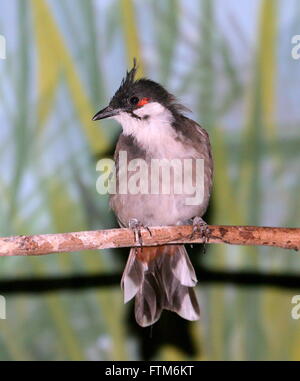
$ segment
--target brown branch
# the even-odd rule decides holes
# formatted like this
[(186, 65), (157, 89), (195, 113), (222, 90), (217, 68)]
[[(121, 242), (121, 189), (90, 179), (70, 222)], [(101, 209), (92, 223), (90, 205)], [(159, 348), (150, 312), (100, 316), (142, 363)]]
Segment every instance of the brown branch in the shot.
[[(95, 249), (102, 249), (138, 246), (135, 244), (133, 231), (129, 229), (114, 229), (110, 230), (84, 231), (80, 232), (24, 236), (0, 237), (0, 256), (15, 256), (40, 255), (63, 252), (70, 252)], [(300, 250), (300, 228), (257, 227), (253, 226), (217, 226), (209, 225), (210, 235), (208, 243), (222, 243), (238, 245), (253, 245), (274, 246), (286, 249)], [(165, 244), (202, 243), (204, 238), (190, 238), (192, 230), (192, 226), (169, 226), (167, 227), (151, 227), (151, 237), (147, 230), (143, 229), (142, 234), (143, 246), (156, 246)]]

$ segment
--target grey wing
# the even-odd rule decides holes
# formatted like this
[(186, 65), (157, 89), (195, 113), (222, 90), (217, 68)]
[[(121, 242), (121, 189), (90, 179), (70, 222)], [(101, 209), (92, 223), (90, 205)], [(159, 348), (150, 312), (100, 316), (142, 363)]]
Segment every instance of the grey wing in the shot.
[[(210, 142), (209, 135), (206, 130), (193, 120), (184, 117), (184, 128), (181, 129), (182, 133), (193, 147), (197, 153), (197, 157), (204, 159), (204, 199), (200, 214), (202, 216), (205, 212), (212, 192), (213, 178), (213, 167), (214, 169), (212, 154), (211, 146)], [(193, 177), (197, 176), (193, 172)]]

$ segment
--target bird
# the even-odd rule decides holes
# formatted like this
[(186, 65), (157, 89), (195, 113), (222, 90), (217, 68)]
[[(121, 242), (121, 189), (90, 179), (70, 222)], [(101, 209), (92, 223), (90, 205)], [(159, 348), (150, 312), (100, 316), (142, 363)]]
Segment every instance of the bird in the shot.
[[(213, 162), (211, 145), (207, 131), (196, 122), (185, 115), (189, 110), (161, 85), (148, 78), (136, 78), (137, 64), (134, 58), (133, 67), (127, 72), (120, 85), (107, 106), (94, 115), (93, 120), (111, 118), (121, 124), (122, 130), (117, 142), (114, 157), (116, 172), (117, 190), (110, 197), (110, 206), (115, 214), (120, 227), (130, 228), (134, 230), (136, 240), (140, 242), (140, 247), (131, 248), (121, 281), (125, 303), (135, 297), (135, 320), (142, 327), (152, 326), (159, 319), (163, 310), (171, 310), (186, 320), (194, 321), (200, 319), (200, 308), (194, 290), (197, 280), (195, 272), (184, 245), (167, 245), (143, 247), (140, 232), (144, 227), (151, 235), (151, 226), (182, 225), (189, 224), (193, 225), (193, 234), (199, 232), (206, 237), (209, 233), (208, 225), (202, 218), (207, 209), (212, 191), (213, 179)], [(167, 193), (162, 191), (161, 187), (165, 178), (161, 173), (158, 177), (158, 192), (140, 192), (120, 192), (120, 181), (125, 179), (129, 182), (134, 179), (134, 171), (121, 167), (120, 153), (125, 153), (128, 163), (138, 160), (150, 166), (156, 160), (166, 160), (181, 163), (188, 159), (193, 161), (200, 160), (203, 164), (202, 179), (202, 195), (197, 202), (186, 203), (187, 194), (174, 193), (174, 188)], [(195, 166), (187, 173), (188, 181), (195, 181)], [(153, 172), (144, 170), (144, 180), (149, 180)], [(175, 178), (174, 171), (171, 180)], [(140, 182), (143, 176), (140, 172)], [(198, 190), (193, 188), (196, 195)], [(186, 181), (179, 177), (179, 181)]]

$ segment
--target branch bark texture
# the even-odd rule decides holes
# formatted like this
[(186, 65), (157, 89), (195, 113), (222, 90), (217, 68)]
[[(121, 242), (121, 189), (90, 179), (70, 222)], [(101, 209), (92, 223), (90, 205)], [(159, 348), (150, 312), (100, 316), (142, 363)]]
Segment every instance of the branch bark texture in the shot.
[[(83, 231), (79, 232), (25, 236), (0, 237), (0, 256), (30, 256), (66, 252), (73, 252), (85, 250), (115, 248), (140, 246), (135, 242), (133, 230), (129, 229), (111, 229), (109, 230)], [(261, 227), (253, 226), (223, 226), (209, 225), (210, 235), (208, 243), (241, 245), (272, 246), (287, 249), (300, 250), (300, 228)], [(203, 243), (204, 238), (195, 236), (191, 238), (192, 226), (167, 226), (165, 227), (150, 227), (151, 235), (147, 229), (142, 229), (142, 236), (143, 246), (155, 246), (167, 244), (192, 244)]]

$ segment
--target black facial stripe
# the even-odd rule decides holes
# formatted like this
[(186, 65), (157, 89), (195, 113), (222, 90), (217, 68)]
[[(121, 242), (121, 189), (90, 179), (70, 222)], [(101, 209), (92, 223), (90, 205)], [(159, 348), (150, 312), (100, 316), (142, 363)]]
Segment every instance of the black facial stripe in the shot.
[(134, 118), (138, 119), (139, 120), (143, 119), (137, 115), (132, 111), (127, 112)]

